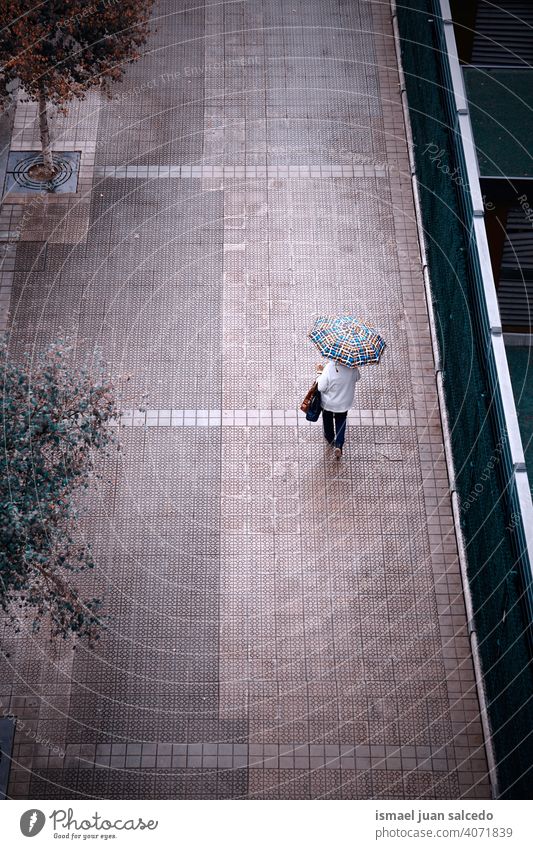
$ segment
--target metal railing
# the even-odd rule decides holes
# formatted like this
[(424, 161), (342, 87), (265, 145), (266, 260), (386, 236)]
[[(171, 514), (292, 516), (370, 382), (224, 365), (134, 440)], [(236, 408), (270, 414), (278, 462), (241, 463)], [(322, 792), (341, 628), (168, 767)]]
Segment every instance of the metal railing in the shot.
[(501, 468), (508, 514), (525, 594), (531, 640), (533, 620), (533, 505), (507, 360), (484, 220), (484, 208), (475, 146), (461, 68), (459, 63), (451, 14), (448, 0), (432, 0), (435, 16), (435, 29), (444, 84), (443, 94), (446, 103), (456, 159), (468, 180), (457, 187), (464, 227), (467, 233), (467, 262), (476, 293), (474, 318), (481, 345), (491, 396), (490, 408), (495, 432), (503, 447)]
[(472, 654), (492, 792), (498, 798), (529, 798), (533, 768), (533, 711), (531, 566), (532, 556), (533, 508), (509, 375), (488, 248), (475, 147), (448, 5), (434, 0), (410, 0), (409, 5), (391, 2), (391, 7), (425, 286), (453, 514)]

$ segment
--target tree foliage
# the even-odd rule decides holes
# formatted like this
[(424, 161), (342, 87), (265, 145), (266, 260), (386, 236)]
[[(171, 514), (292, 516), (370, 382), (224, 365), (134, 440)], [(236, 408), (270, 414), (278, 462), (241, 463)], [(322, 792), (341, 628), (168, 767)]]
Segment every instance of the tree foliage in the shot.
[(6, 342), (0, 346), (0, 371), (1, 383), (0, 432), (2, 441), (0, 462), (0, 604), (15, 622), (26, 613), (31, 614), (34, 628), (48, 618), (54, 635), (71, 633), (94, 639), (99, 631), (98, 600), (81, 598), (75, 586), (75, 574), (94, 565), (90, 550), (76, 532), (77, 497), (90, 483), (94, 475), (94, 462), (98, 453), (111, 449), (115, 441), (110, 423), (117, 415), (113, 387), (101, 364), (91, 368), (74, 366), (70, 349), (58, 341), (33, 361), (27, 355), (21, 363), (10, 359)]
[(112, 83), (122, 77), (126, 64), (137, 60), (148, 33), (148, 20), (154, 0), (48, 0), (36, 3), (32, 0), (0, 0), (0, 101), (7, 105), (11, 99), (17, 80), (22, 86), (27, 98), (39, 102), (39, 123), (43, 162), (36, 179), (46, 181), (52, 178), (55, 169), (51, 148), (48, 117), (48, 104), (52, 103), (64, 112), (69, 101), (74, 98), (83, 99), (89, 88), (98, 87), (109, 95)]
[(86, 92), (94, 86), (100, 86), (109, 93), (111, 84), (123, 76), (125, 65), (137, 59), (148, 35), (148, 21), (154, 0), (47, 0), (39, 4), (31, 0), (0, 0), (0, 55), (3, 95), (7, 97), (6, 86), (18, 79), (29, 97), (37, 101), (43, 94), (47, 101), (61, 107), (73, 98), (83, 98)]

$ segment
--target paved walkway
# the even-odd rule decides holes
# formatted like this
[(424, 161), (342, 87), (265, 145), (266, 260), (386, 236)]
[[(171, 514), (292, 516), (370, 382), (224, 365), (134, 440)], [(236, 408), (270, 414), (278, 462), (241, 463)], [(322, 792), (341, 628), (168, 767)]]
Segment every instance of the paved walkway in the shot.
[[(84, 523), (99, 564), (86, 587), (104, 595), (111, 626), (94, 653), (6, 635), (10, 657), (1, 661), (2, 701), (20, 717), (10, 788), (13, 797), (350, 798), (487, 797), (489, 790), (451, 513), (388, 3), (260, 0), (206, 5), (163, 0), (149, 54), (129, 70), (113, 104), (92, 97), (55, 126), (56, 148), (82, 150), (80, 194), (29, 201), (11, 195), (2, 208), (3, 292), (12, 296), (12, 344), (19, 350), (69, 332), (81, 352), (101, 345), (114, 371), (133, 374), (123, 398), (122, 456), (106, 473)], [(323, 443), (320, 426), (308, 424), (297, 411), (318, 360), (305, 334), (314, 315), (347, 310), (379, 328), (389, 343), (380, 367), (366, 369), (358, 388), (343, 461), (337, 464)], [(18, 107), (13, 149), (37, 147), (34, 106)], [(148, 412), (134, 412), (146, 392)]]

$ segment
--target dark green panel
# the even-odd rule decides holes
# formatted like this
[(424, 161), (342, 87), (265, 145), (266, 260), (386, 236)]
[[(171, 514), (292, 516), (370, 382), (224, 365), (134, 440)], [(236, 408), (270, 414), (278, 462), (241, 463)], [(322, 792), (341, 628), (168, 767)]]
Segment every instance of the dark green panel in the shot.
[(467, 67), (463, 70), (481, 176), (533, 177), (533, 158), (531, 154), (531, 140), (533, 136), (533, 70), (519, 69), (496, 69)]

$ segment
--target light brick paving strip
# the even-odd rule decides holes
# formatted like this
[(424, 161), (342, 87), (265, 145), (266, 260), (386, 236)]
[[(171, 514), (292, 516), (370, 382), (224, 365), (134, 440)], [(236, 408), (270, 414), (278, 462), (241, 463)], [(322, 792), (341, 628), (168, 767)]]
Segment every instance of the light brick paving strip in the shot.
[[(228, 426), (234, 427), (257, 426), (284, 426), (293, 427), (299, 424), (309, 428), (304, 415), (296, 410), (276, 410), (270, 409), (256, 410), (170, 410), (139, 410), (133, 409), (122, 411), (120, 419), (113, 424), (123, 427), (133, 426), (156, 427), (184, 427), (209, 426), (213, 427)], [(414, 416), (407, 410), (372, 410), (352, 409), (348, 415), (348, 421), (362, 427), (386, 426), (411, 426), (414, 422)]]
[(437, 772), (449, 772), (449, 763), (442, 748), (434, 749), (430, 746), (411, 746), (404, 748), (395, 746), (371, 747), (367, 745), (313, 744), (296, 742), (280, 744), (238, 744), (224, 743), (96, 744), (82, 748), (80, 744), (68, 744), (65, 754), (66, 766), (92, 769), (96, 763), (101, 767), (122, 769), (148, 767), (156, 769), (174, 768), (216, 768), (228, 770), (243, 769), (316, 769), (367, 770), (372, 767), (387, 770), (399, 770), (402, 761), (411, 760), (413, 768), (431, 769)]
[[(65, 123), (64, 146), (83, 151), (80, 197), (54, 198), (19, 227), (21, 208), (3, 206), (3, 291), (12, 286), (12, 344), (17, 351), (70, 330), (80, 352), (101, 346), (114, 371), (132, 373), (120, 428), (124, 451), (104, 476), (83, 526), (99, 565), (85, 583), (90, 594), (104, 593), (111, 627), (94, 654), (59, 647), (51, 658), (33, 641), (7, 637), (10, 658), (1, 660), (2, 698), (30, 729), (60, 745), (64, 758), (29, 740), (19, 726), (10, 792), (16, 797), (352, 798), (485, 797), (489, 792), (450, 507), (391, 27), (386, 4), (310, 2), (297, 7), (272, 0), (191, 8), (165, 0), (152, 51), (128, 71), (119, 104), (82, 103)], [(305, 333), (315, 313), (356, 311), (383, 332), (389, 344), (381, 366), (365, 370), (350, 419), (347, 447), (340, 465), (325, 451), (319, 426), (306, 423), (296, 409), (312, 377), (316, 359)], [(32, 113), (27, 109), (16, 117), (19, 150), (37, 146)], [(89, 172), (94, 182), (89, 204), (61, 228), (49, 209), (86, 204)], [(147, 87), (145, 83), (202, 63), (205, 76)], [(255, 58), (248, 66), (231, 62), (243, 56)], [(135, 408), (148, 394), (148, 410)]]
[(125, 166), (95, 167), (94, 172), (95, 180), (107, 178), (124, 179), (136, 179), (140, 178), (155, 179), (185, 179), (189, 178), (204, 179), (289, 179), (349, 179), (366, 177), (371, 178), (384, 178), (388, 175), (384, 166), (358, 165), (329, 166), (317, 164), (318, 165), (305, 165), (235, 166), (172, 166), (168, 165), (148, 166)]

